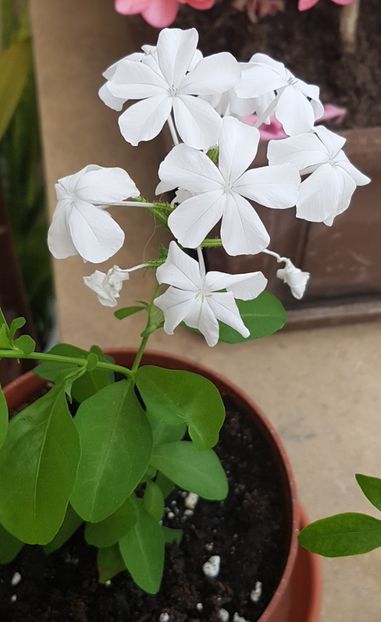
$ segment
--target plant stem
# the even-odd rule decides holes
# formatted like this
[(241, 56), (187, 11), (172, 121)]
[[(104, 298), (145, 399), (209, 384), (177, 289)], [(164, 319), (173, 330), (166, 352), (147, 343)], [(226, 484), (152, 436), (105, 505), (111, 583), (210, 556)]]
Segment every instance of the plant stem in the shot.
[(357, 29), (360, 10), (360, 0), (353, 0), (352, 3), (341, 8), (340, 23), (340, 30), (343, 52), (353, 54), (356, 50)]
[[(21, 351), (15, 350), (0, 350), (0, 359), (20, 359), (27, 360), (44, 361), (61, 363), (77, 365), (79, 367), (87, 367), (87, 359), (76, 357), (70, 357), (59, 355), (46, 353), (34, 352), (29, 354), (25, 354)], [(96, 367), (99, 369), (105, 369), (122, 374), (125, 376), (130, 377), (133, 375), (131, 370), (126, 367), (102, 361), (98, 361)]]
[(140, 364), (144, 354), (150, 335), (159, 327), (152, 324), (152, 317), (154, 309), (154, 305), (153, 303), (160, 289), (159, 283), (155, 288), (153, 294), (151, 302), (147, 308), (148, 315), (145, 329), (142, 334), (142, 339), (137, 353), (130, 371), (135, 374)]
[(222, 247), (222, 242), (220, 238), (207, 238), (202, 242), (201, 247), (204, 248), (217, 248)]

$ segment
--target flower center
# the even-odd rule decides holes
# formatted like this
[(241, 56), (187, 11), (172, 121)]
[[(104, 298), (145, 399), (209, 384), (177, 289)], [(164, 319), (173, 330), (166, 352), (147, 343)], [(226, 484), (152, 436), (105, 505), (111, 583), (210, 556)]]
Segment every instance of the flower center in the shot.
[(173, 97), (177, 96), (178, 90), (174, 85), (173, 85), (169, 87), (168, 92), (171, 97)]

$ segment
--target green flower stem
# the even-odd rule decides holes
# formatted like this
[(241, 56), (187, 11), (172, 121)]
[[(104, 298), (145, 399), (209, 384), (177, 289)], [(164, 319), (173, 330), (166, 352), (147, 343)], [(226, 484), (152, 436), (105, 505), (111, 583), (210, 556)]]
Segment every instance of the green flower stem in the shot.
[(222, 247), (222, 243), (221, 239), (217, 238), (207, 238), (202, 242), (201, 247), (204, 248), (217, 248)]
[[(28, 360), (45, 361), (70, 364), (76, 365), (79, 367), (87, 367), (87, 359), (76, 357), (70, 357), (46, 353), (34, 352), (29, 354), (25, 354), (21, 351), (15, 350), (0, 350), (0, 359), (21, 359)], [(129, 377), (133, 377), (133, 371), (123, 366), (118, 365), (101, 361), (98, 361), (96, 367), (99, 369), (106, 369), (123, 375)]]
[(142, 338), (140, 346), (134, 360), (131, 371), (134, 375), (138, 369), (142, 359), (150, 336), (159, 326), (152, 323), (154, 308), (154, 301), (158, 294), (160, 290), (160, 283), (155, 288), (153, 294), (151, 302), (147, 308), (147, 321), (146, 326), (142, 334)]

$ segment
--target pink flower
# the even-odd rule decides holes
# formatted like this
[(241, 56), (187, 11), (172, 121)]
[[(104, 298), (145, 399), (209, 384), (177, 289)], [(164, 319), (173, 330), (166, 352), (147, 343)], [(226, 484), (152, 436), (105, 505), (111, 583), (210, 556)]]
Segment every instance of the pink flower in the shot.
[(210, 9), (214, 4), (216, 0), (115, 0), (115, 7), (116, 11), (124, 15), (133, 15), (141, 13), (144, 19), (151, 25), (158, 28), (163, 28), (172, 24), (176, 17), (179, 6), (179, 4), (187, 4), (196, 9), (203, 10)]
[[(320, 0), (299, 0), (298, 8), (300, 11), (304, 11), (309, 9), (316, 5), (319, 1)], [(351, 4), (354, 0), (331, 0), (337, 4), (342, 6)]]

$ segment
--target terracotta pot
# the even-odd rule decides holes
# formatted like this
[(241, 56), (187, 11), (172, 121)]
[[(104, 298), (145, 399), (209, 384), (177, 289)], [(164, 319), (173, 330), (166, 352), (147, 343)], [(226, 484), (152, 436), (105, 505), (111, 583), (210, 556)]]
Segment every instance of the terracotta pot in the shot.
[[(289, 537), (288, 556), (279, 585), (266, 609), (258, 622), (318, 622), (321, 598), (321, 574), (319, 558), (298, 547), (297, 536), (300, 528), (306, 525), (307, 521), (298, 501), (295, 483), (288, 458), (277, 433), (253, 400), (228, 380), (216, 373), (174, 355), (152, 352), (147, 352), (143, 359), (143, 364), (159, 365), (166, 368), (185, 370), (201, 374), (211, 380), (219, 389), (223, 397), (229, 397), (237, 406), (240, 412), (246, 413), (260, 433), (268, 442), (272, 449), (274, 461), (278, 466), (280, 478), (283, 482), (283, 494), (288, 503), (289, 523)], [(29, 372), (10, 383), (4, 390), (10, 411), (18, 409), (31, 400), (45, 386), (43, 381)], [(127, 349), (112, 349), (106, 351), (121, 365), (131, 366), (135, 351)]]

